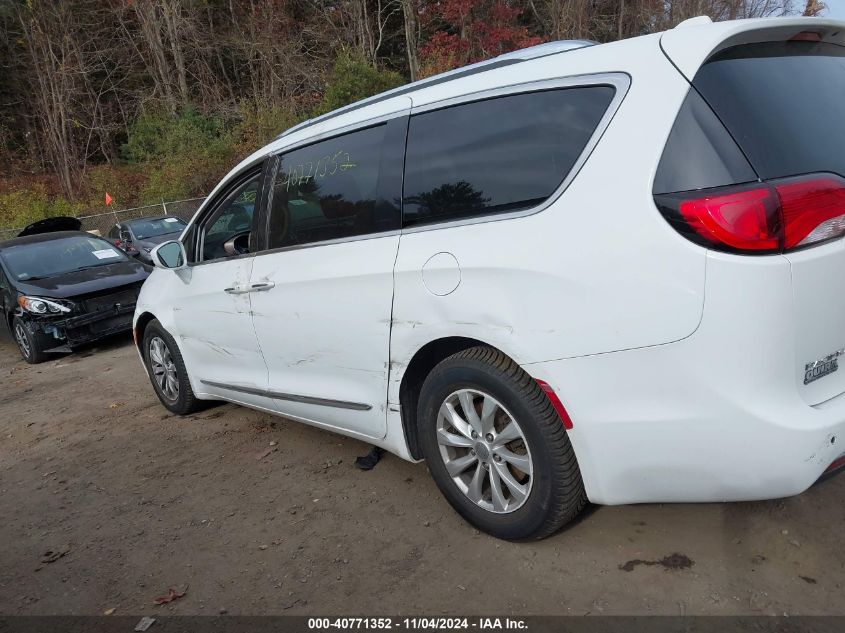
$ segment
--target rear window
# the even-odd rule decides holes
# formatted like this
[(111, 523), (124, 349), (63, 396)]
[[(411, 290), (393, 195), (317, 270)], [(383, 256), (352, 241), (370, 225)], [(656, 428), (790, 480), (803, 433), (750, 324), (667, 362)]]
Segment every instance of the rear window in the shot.
[(412, 116), (408, 133), (403, 205), (403, 224), (410, 226), (524, 209), (540, 204), (555, 192), (573, 167), (595, 131), (616, 92), (611, 86), (587, 86), (514, 95), (454, 106)]
[(745, 154), (762, 180), (815, 172), (834, 172), (845, 176), (845, 118), (841, 112), (845, 92), (845, 48), (834, 44), (803, 41), (786, 41), (749, 44), (733, 47), (720, 52), (701, 67), (693, 80), (693, 85), (708, 102)]
[(127, 256), (104, 240), (94, 237), (74, 236), (33, 243), (16, 245), (4, 248), (1, 256), (12, 278), (21, 281), (46, 278), (127, 260)]

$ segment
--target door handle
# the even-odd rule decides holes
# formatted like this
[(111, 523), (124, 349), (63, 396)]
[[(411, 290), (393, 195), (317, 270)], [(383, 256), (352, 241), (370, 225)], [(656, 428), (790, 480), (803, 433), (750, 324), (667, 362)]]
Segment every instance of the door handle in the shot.
[(262, 282), (253, 284), (250, 286), (235, 286), (223, 289), (225, 293), (232, 294), (243, 294), (253, 292), (266, 291), (271, 289), (276, 286), (274, 282)]
[(251, 286), (249, 291), (252, 292), (266, 291), (274, 288), (275, 284), (274, 282), (262, 282), (260, 283), (256, 283)]
[(232, 286), (234, 287), (225, 288), (224, 291), (229, 294), (242, 294), (246, 293), (251, 292), (251, 289), (243, 286)]

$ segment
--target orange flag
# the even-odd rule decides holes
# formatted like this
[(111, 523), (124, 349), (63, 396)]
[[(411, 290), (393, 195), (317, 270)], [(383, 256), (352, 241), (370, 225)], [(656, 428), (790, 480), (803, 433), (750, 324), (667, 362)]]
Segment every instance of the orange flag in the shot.
[(113, 199), (107, 191), (105, 194), (105, 202), (106, 206), (110, 205), (113, 201)]

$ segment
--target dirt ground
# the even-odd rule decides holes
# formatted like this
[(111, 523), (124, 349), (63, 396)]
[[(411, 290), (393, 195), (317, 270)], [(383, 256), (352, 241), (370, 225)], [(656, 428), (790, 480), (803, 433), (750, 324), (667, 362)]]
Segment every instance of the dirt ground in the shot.
[[(594, 508), (578, 524), (540, 543), (514, 544), (499, 541), (471, 529), (443, 501), (424, 467), (387, 455), (371, 473), (354, 469), (353, 461), (369, 449), (365, 444), (234, 405), (222, 405), (187, 418), (173, 417), (157, 402), (128, 336), (34, 367), (21, 362), (10, 340), (0, 337), (0, 614), (159, 614), (416, 614), (495, 615), (516, 614), (842, 614), (845, 577), (845, 475), (823, 482), (799, 497), (768, 502), (718, 505), (651, 505)], [(155, 598), (188, 586), (187, 595), (165, 606), (153, 606)], [(256, 458), (276, 442), (268, 456)]]

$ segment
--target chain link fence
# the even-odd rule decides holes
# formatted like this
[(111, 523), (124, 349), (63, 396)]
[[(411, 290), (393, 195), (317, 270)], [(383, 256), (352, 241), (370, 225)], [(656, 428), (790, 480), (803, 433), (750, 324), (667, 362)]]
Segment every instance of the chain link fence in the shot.
[[(111, 211), (95, 214), (76, 216), (82, 223), (81, 230), (92, 232), (104, 236), (108, 233), (115, 224), (127, 220), (166, 215), (178, 217), (186, 222), (190, 220), (206, 198), (190, 199), (166, 202), (158, 204)], [(0, 229), (0, 241), (16, 237), (23, 227), (12, 229)]]

